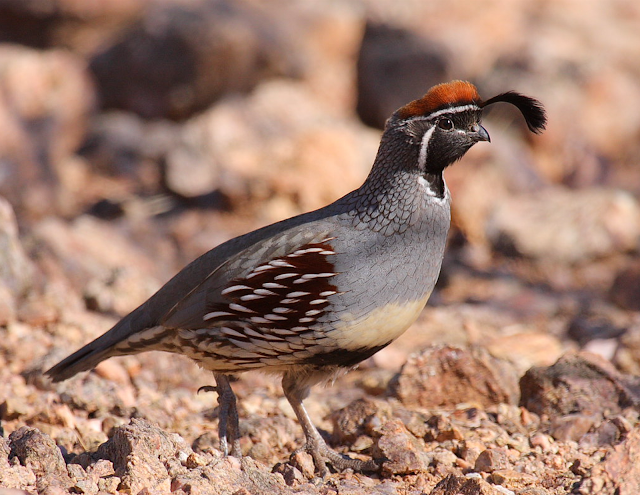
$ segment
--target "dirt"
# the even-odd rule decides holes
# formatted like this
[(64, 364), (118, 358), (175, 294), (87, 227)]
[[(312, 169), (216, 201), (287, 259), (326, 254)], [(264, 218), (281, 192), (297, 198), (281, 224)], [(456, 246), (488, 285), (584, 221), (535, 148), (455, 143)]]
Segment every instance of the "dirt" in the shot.
[[(398, 494), (632, 495), (640, 492), (640, 333), (638, 252), (640, 248), (640, 128), (637, 62), (640, 57), (640, 11), (632, 2), (599, 0), (584, 8), (569, 2), (499, 1), (486, 4), (409, 2), (401, 8), (382, 0), (341, 1), (322, 4), (276, 1), (272, 10), (250, 1), (120, 0), (82, 5), (74, 0), (51, 0), (45, 10), (29, 2), (0, 2), (0, 222), (0, 495), (29, 494)], [(541, 137), (528, 134), (518, 115), (497, 107), (484, 118), (493, 143), (478, 145), (444, 174), (453, 196), (453, 223), (440, 281), (418, 321), (398, 340), (328, 386), (315, 388), (304, 404), (329, 445), (343, 455), (379, 461), (375, 473), (334, 472), (318, 479), (310, 455), (300, 451), (304, 437), (275, 377), (247, 372), (231, 384), (238, 397), (242, 458), (226, 457), (218, 450), (216, 395), (196, 391), (214, 378), (184, 357), (159, 353), (114, 358), (61, 384), (49, 383), (42, 371), (103, 332), (149, 297), (186, 263), (227, 239), (288, 216), (322, 206), (361, 184), (373, 160), (381, 132), (362, 123), (380, 126), (392, 107), (418, 96), (443, 78), (473, 80), (485, 98), (512, 89), (540, 98), (548, 110), (549, 126)]]

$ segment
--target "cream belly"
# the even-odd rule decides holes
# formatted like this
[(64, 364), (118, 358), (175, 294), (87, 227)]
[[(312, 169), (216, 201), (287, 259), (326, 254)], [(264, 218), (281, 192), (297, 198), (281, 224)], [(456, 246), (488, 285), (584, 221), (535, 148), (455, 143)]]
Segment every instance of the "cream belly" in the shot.
[(408, 329), (411, 324), (415, 322), (430, 296), (429, 292), (424, 298), (416, 301), (404, 303), (392, 303), (374, 310), (363, 317), (354, 320), (349, 313), (345, 315), (334, 325), (334, 329), (330, 333), (330, 337), (335, 340), (339, 347), (346, 350), (360, 350), (364, 348), (373, 348), (386, 345), (397, 338)]

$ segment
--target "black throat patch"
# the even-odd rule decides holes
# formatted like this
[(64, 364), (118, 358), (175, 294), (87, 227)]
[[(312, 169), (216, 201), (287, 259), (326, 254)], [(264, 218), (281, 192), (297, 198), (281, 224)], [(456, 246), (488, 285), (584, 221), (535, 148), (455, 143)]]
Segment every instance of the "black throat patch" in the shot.
[(425, 173), (423, 176), (428, 183), (431, 189), (434, 193), (437, 198), (443, 199), (445, 195), (445, 184), (442, 173), (434, 173), (436, 174), (429, 173)]

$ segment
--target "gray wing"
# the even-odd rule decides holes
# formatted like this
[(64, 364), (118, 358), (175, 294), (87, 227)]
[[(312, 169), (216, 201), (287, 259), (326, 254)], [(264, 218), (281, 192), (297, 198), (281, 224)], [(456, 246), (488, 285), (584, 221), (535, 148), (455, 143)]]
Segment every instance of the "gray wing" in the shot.
[(300, 228), (293, 228), (257, 244), (246, 248), (217, 266), (199, 285), (195, 287), (171, 308), (159, 322), (163, 327), (178, 329), (195, 329), (207, 326), (204, 319), (205, 315), (218, 305), (227, 303), (221, 292), (234, 280), (242, 279), (254, 269), (270, 261), (284, 256), (303, 246), (320, 241), (328, 237), (329, 233), (326, 228), (321, 228), (321, 222), (315, 222)]
[[(200, 326), (208, 304), (216, 301), (225, 282), (248, 270), (263, 259), (313, 238), (318, 235), (318, 224), (323, 224), (326, 217), (333, 214), (329, 206), (260, 229), (230, 240), (206, 253), (188, 265), (171, 279), (148, 300), (121, 320), (107, 332), (66, 358), (45, 373), (55, 381), (62, 381), (82, 371), (92, 369), (100, 362), (112, 356), (131, 353), (119, 351), (116, 347), (123, 342), (134, 338), (138, 334), (161, 325), (171, 328), (191, 328)], [(145, 350), (142, 346), (137, 352)]]

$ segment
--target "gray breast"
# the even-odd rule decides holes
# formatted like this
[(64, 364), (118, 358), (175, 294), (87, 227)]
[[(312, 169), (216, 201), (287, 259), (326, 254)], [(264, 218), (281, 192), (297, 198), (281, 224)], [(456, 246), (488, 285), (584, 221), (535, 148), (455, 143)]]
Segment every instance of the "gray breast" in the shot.
[[(341, 219), (343, 232), (337, 231), (334, 248), (337, 253), (335, 270), (338, 274), (333, 281), (336, 286), (345, 290), (330, 298), (334, 311), (327, 314), (327, 319), (354, 319), (365, 318), (368, 313), (389, 305), (403, 305), (426, 300), (433, 289), (439, 275), (450, 222), (450, 198), (448, 192), (443, 200), (422, 194), (422, 201), (410, 211), (395, 214), (391, 223), (387, 223), (384, 228), (363, 228), (361, 218), (345, 215)], [(363, 220), (376, 223), (376, 218)]]

